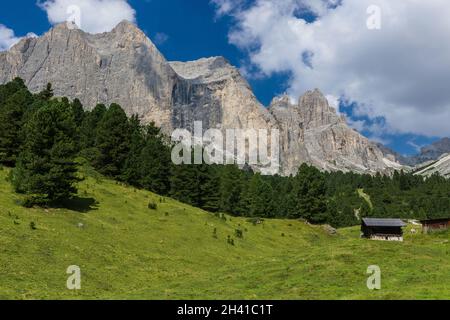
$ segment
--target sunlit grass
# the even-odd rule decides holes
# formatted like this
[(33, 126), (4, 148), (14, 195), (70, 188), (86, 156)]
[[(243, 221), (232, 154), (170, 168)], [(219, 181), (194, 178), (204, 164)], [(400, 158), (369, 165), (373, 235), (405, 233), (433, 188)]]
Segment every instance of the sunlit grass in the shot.
[[(85, 180), (79, 184), (79, 199), (69, 205), (73, 209), (26, 209), (19, 206), (20, 196), (13, 193), (6, 179), (9, 170), (4, 169), (0, 171), (0, 299), (257, 299), (450, 299), (450, 248), (448, 232), (429, 236), (407, 232), (403, 243), (379, 242), (359, 239), (359, 228), (340, 229), (336, 236), (328, 235), (321, 226), (312, 226), (299, 221), (281, 220), (268, 220), (256, 225), (246, 219), (226, 216), (226, 220), (218, 216), (145, 191), (122, 185), (84, 170)], [(71, 265), (79, 265), (82, 275), (82, 289), (77, 292), (66, 289), (66, 268)], [(372, 292), (366, 288), (367, 267), (374, 264), (380, 266), (382, 273), (382, 289)], [(157, 210), (148, 209), (149, 202), (157, 203)], [(243, 238), (236, 237), (236, 229), (243, 230)], [(226, 242), (229, 235), (234, 241), (234, 246)], [(36, 231), (30, 227), (31, 221), (36, 225)]]

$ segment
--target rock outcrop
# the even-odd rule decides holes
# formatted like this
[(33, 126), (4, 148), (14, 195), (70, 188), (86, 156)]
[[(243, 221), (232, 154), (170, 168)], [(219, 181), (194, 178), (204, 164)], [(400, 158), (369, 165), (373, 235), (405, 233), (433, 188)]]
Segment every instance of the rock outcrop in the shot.
[(429, 162), (418, 167), (417, 171), (414, 173), (418, 175), (429, 176), (430, 176), (434, 174), (438, 174), (443, 176), (447, 178), (450, 178), (450, 154), (444, 154), (439, 159), (435, 161), (429, 161)]
[(438, 160), (441, 156), (445, 154), (450, 153), (450, 138), (444, 138), (437, 141), (427, 146), (422, 147), (419, 154), (411, 157), (408, 157), (406, 163), (410, 165), (419, 165), (427, 162), (432, 161)]
[(275, 98), (269, 109), (281, 128), (282, 164), (288, 174), (295, 173), (299, 163), (307, 162), (325, 170), (335, 171), (339, 170), (361, 172), (386, 172), (391, 166), (384, 158), (382, 153), (374, 144), (347, 125), (344, 116), (338, 115), (335, 109), (329, 106), (328, 101), (319, 90), (315, 89), (304, 94), (296, 105), (291, 104), (288, 97)]
[(325, 170), (340, 170), (370, 173), (389, 171), (395, 162), (387, 161), (378, 147), (347, 125), (344, 117), (337, 114), (319, 90), (309, 91), (294, 105), (287, 96), (276, 97), (267, 109), (259, 103), (246, 80), (241, 76), (238, 70), (221, 57), (217, 57), (188, 62), (168, 62), (144, 33), (131, 23), (124, 21), (110, 32), (92, 35), (66, 24), (58, 25), (39, 38), (23, 39), (9, 51), (0, 53), (0, 84), (20, 76), (33, 92), (41, 91), (48, 82), (52, 83), (56, 95), (79, 99), (86, 108), (92, 108), (98, 103), (119, 103), (129, 115), (139, 114), (145, 122), (154, 121), (167, 133), (176, 128), (192, 129), (194, 121), (202, 121), (204, 130), (210, 128), (229, 129), (280, 129), (281, 174), (294, 174), (301, 163), (309, 163)]
[(147, 120), (156, 120), (158, 125), (165, 126), (170, 123), (171, 111), (172, 88), (179, 78), (147, 36), (131, 23), (124, 21), (108, 33), (90, 35), (65, 23), (56, 26), (41, 37), (23, 39), (8, 52), (5, 58), (0, 59), (0, 82), (3, 83), (17, 76), (22, 77), (32, 92), (42, 90), (49, 81), (53, 84), (55, 95), (79, 98), (87, 108), (92, 108), (98, 103), (108, 104), (115, 102), (125, 107), (128, 114), (140, 114)]

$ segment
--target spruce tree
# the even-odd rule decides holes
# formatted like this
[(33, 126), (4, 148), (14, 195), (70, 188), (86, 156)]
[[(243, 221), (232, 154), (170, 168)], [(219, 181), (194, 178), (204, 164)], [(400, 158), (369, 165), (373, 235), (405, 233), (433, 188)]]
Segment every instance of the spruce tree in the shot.
[(269, 217), (273, 216), (273, 209), (272, 205), (273, 193), (271, 185), (264, 181), (260, 174), (255, 174), (251, 179), (248, 185), (248, 189), (245, 195), (248, 206), (248, 215), (256, 217)]
[(23, 124), (24, 114), (28, 106), (32, 103), (33, 99), (31, 94), (24, 86), (8, 97), (3, 97), (4, 100), (0, 109), (0, 163), (9, 166), (14, 166), (22, 141), (21, 131)]
[(107, 110), (106, 106), (103, 104), (99, 104), (91, 111), (86, 113), (81, 124), (80, 133), (80, 146), (82, 150), (86, 150), (94, 147), (95, 146), (97, 127)]
[(49, 204), (69, 198), (76, 193), (75, 182), (79, 181), (76, 175), (77, 168), (74, 158), (76, 151), (74, 139), (75, 125), (73, 114), (69, 104), (56, 101), (50, 101), (33, 115), (25, 125), (24, 132), (25, 140), (23, 148), (19, 155), (16, 167), (12, 172), (11, 179), (16, 191), (28, 194), (28, 205), (37, 204)]
[(165, 195), (169, 193), (170, 188), (171, 154), (170, 148), (159, 128), (156, 127), (154, 123), (151, 123), (145, 127), (144, 141), (137, 160), (137, 177), (140, 185), (145, 188), (159, 194)]
[(245, 204), (242, 202), (241, 195), (243, 191), (243, 184), (245, 183), (244, 174), (237, 166), (233, 165), (227, 165), (223, 167), (220, 177), (220, 209), (221, 211), (237, 215), (241, 215), (245, 214)]
[(313, 223), (321, 223), (326, 221), (327, 211), (325, 192), (325, 182), (324, 175), (317, 169), (304, 164), (302, 164), (294, 181), (293, 194), (297, 201), (296, 208), (297, 211), (295, 215), (297, 217), (303, 218)]
[(81, 103), (79, 99), (74, 99), (72, 103), (71, 104), (71, 108), (74, 116), (74, 120), (77, 127), (80, 127), (83, 121), (85, 114), (82, 103)]
[(219, 176), (219, 166), (215, 165), (209, 165), (203, 164), (198, 167), (200, 187), (201, 201), (201, 208), (208, 211), (212, 212), (216, 212), (219, 210), (220, 202)]
[(93, 161), (94, 167), (101, 173), (113, 177), (119, 177), (125, 164), (128, 155), (130, 144), (131, 134), (128, 119), (123, 109), (117, 104), (112, 103), (98, 125), (96, 133), (96, 139), (95, 146), (98, 152)]
[(49, 83), (45, 86), (47, 87), (38, 94), (38, 98), (43, 100), (45, 101), (49, 101), (54, 95), (54, 91), (51, 83)]
[(200, 192), (200, 188), (198, 184), (198, 174), (197, 170), (196, 165), (191, 164), (183, 165), (185, 164), (178, 165), (172, 164), (171, 168), (170, 185), (170, 196), (180, 201), (197, 207), (200, 203), (201, 196)]

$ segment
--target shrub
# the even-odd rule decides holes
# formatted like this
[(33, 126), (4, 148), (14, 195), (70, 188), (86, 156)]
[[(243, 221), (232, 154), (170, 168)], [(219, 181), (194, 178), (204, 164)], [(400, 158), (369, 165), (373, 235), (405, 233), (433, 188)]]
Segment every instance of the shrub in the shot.
[(30, 221), (30, 227), (32, 230), (36, 230), (37, 228), (36, 224), (33, 220), (31, 223)]
[(262, 224), (264, 220), (265, 219), (263, 219), (256, 217), (255, 218), (251, 218), (246, 220), (246, 221), (251, 223), (255, 226), (259, 224)]
[(148, 204), (148, 208), (152, 210), (157, 210), (157, 204), (155, 202), (151, 202)]
[(229, 234), (227, 237), (227, 243), (233, 246), (234, 246), (234, 238), (233, 240)]
[(35, 204), (36, 206), (37, 202), (35, 198), (33, 197), (26, 197), (21, 203), (22, 206), (26, 208), (32, 208)]
[(239, 229), (236, 229), (235, 232), (236, 237), (242, 239), (243, 237), (243, 231)]

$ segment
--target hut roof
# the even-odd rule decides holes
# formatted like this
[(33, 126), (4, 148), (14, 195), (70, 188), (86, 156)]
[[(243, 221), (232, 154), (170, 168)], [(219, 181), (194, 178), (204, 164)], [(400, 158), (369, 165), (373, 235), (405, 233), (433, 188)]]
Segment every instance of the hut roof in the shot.
[(387, 219), (367, 218), (362, 218), (363, 222), (366, 226), (375, 227), (403, 227), (407, 225), (406, 223), (399, 219)]

